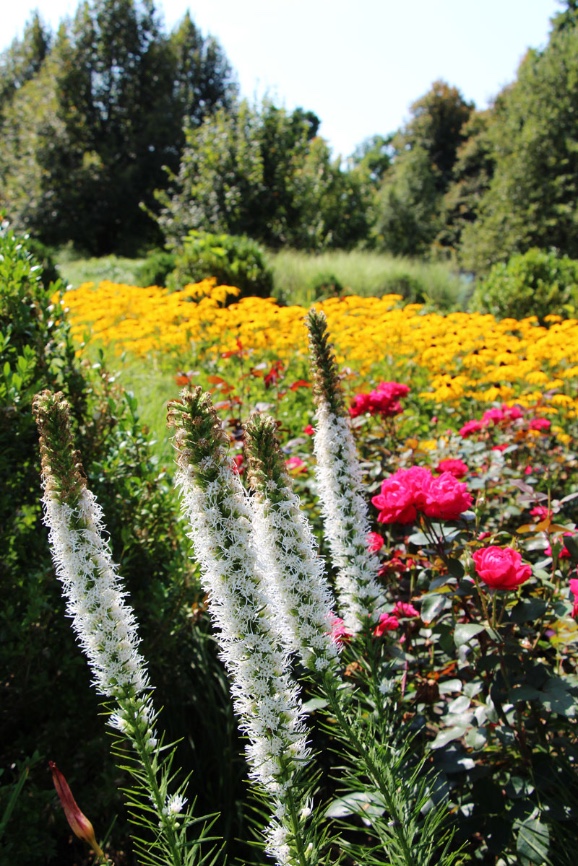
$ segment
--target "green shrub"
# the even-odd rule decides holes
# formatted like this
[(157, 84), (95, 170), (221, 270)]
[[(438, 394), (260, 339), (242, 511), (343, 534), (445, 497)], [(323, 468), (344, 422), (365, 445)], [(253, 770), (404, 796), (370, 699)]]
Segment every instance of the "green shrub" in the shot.
[(33, 256), (41, 270), (39, 272), (40, 278), (45, 288), (49, 287), (51, 283), (55, 283), (62, 278), (54, 260), (52, 250), (36, 238), (28, 237), (26, 240), (26, 248)]
[(166, 287), (169, 275), (175, 270), (176, 260), (176, 256), (172, 253), (164, 251), (157, 251), (149, 256), (135, 271), (135, 278), (138, 285), (144, 287), (153, 286)]
[(534, 248), (523, 254), (513, 256), (507, 263), (498, 263), (494, 265), (486, 279), (479, 283), (474, 293), (470, 306), (472, 310), (492, 314), (497, 318), (514, 318), (519, 319), (535, 315), (543, 323), (547, 315), (558, 315), (564, 318), (575, 317), (578, 313), (578, 262), (565, 256), (560, 257), (555, 253)]
[(273, 287), (273, 276), (266, 263), (264, 250), (260, 245), (244, 236), (238, 236), (191, 231), (185, 239), (181, 251), (177, 254), (175, 270), (169, 281), (170, 287), (178, 289), (191, 282), (198, 282), (209, 277), (216, 277), (218, 284), (235, 286), (241, 290), (241, 296), (270, 297)]
[(337, 297), (343, 295), (344, 287), (337, 277), (332, 272), (319, 272), (314, 275), (310, 281), (309, 287), (312, 291), (315, 300), (322, 299), (329, 297)]

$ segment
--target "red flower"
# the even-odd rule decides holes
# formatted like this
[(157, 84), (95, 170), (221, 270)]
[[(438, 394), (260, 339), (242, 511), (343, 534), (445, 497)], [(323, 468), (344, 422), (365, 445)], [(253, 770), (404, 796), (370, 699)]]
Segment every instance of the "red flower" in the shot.
[(482, 421), (473, 419), (475, 420), (468, 421), (458, 432), (461, 437), (464, 438), (472, 434), (472, 433), (479, 432), (484, 429), (486, 425)]
[(301, 458), (297, 456), (289, 457), (285, 462), (285, 466), (288, 471), (294, 474), (302, 473), (307, 471), (307, 466)]
[(416, 520), (419, 507), (423, 510), (426, 500), (426, 492), (432, 481), (432, 474), (429, 469), (422, 467), (411, 467), (413, 468), (399, 470), (382, 482), (381, 493), (372, 498), (372, 503), (381, 511), (377, 518), (379, 522), (390, 523), (396, 522), (404, 524), (412, 522)]
[(345, 626), (344, 620), (330, 613), (331, 629), (330, 633), (332, 641), (337, 644), (340, 645), (347, 641), (351, 638), (351, 633), (348, 632)]
[(242, 454), (236, 454), (232, 459), (232, 467), (234, 472), (238, 474), (243, 474), (244, 470), (243, 462), (244, 464), (244, 459)]
[(544, 431), (544, 432), (548, 431), (551, 426), (550, 420), (543, 418), (535, 418), (530, 421), (529, 426), (530, 430)]
[(400, 618), (410, 617), (409, 618), (419, 617), (419, 611), (410, 603), (398, 601), (395, 604), (391, 614), (393, 617)]
[(52, 779), (67, 820), (74, 834), (79, 838), (89, 844), (98, 857), (105, 859), (104, 853), (96, 841), (94, 829), (90, 821), (82, 812), (75, 801), (65, 777), (53, 761), (49, 761), (49, 765), (52, 775)]
[(502, 590), (508, 590), (515, 589), (531, 577), (532, 571), (531, 566), (522, 564), (520, 553), (509, 547), (503, 548), (493, 545), (474, 552), (473, 557), (477, 573), (483, 582), (493, 589)]
[(380, 510), (378, 521), (386, 523), (398, 522), (404, 524), (413, 522), (420, 512), (431, 518), (454, 520), (471, 506), (472, 498), (465, 485), (447, 471), (435, 479), (430, 470), (424, 467), (413, 467), (405, 470), (399, 470), (383, 481), (380, 494), (372, 498), (372, 503)]
[(376, 637), (381, 637), (387, 631), (396, 630), (400, 626), (398, 619), (390, 614), (384, 613), (380, 617), (379, 621), (373, 632)]
[(315, 430), (312, 425), (308, 424), (303, 428), (303, 432), (307, 435), (312, 436), (315, 434)]
[(490, 423), (497, 424), (505, 419), (505, 414), (503, 410), (499, 408), (493, 408), (486, 411), (482, 416), (481, 421), (486, 424), (486, 425)]
[(408, 386), (400, 383), (392, 382), (380, 382), (376, 389), (368, 393), (362, 393), (355, 395), (349, 410), (351, 418), (367, 413), (384, 417), (392, 417), (404, 411), (397, 398), (406, 397), (410, 390)]
[(369, 550), (372, 552), (378, 552), (384, 545), (384, 540), (382, 536), (378, 533), (373, 532), (369, 532), (367, 537)]
[(466, 485), (460, 482), (450, 472), (445, 472), (437, 478), (433, 479), (427, 491), (424, 512), (428, 517), (436, 519), (455, 520), (472, 506), (472, 496), (468, 491)]
[(544, 520), (553, 516), (552, 510), (544, 506), (536, 506), (530, 510), (530, 515), (539, 518), (540, 520)]
[(451, 474), (458, 479), (465, 477), (468, 473), (469, 470), (467, 465), (462, 461), (458, 459), (444, 459), (438, 465), (437, 470), (442, 473), (447, 472)]

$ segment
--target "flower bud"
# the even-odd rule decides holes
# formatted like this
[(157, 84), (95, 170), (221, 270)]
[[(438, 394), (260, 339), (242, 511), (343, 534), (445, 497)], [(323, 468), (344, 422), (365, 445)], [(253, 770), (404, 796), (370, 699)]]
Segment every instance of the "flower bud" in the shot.
[(74, 834), (79, 838), (89, 844), (98, 857), (104, 860), (106, 859), (104, 853), (96, 841), (94, 829), (90, 821), (82, 812), (75, 801), (69, 786), (64, 776), (53, 761), (49, 761), (49, 765), (52, 775), (53, 782), (67, 820)]

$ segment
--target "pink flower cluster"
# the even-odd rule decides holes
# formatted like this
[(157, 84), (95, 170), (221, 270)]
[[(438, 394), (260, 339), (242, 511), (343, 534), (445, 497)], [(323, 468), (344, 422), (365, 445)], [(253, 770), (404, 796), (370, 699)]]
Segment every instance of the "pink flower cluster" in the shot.
[(448, 458), (441, 461), (440, 462), (437, 467), (437, 471), (441, 473), (447, 472), (453, 475), (455, 478), (460, 479), (464, 477), (468, 474), (469, 470), (468, 466), (463, 461), (459, 459)]
[(520, 553), (509, 547), (502, 548), (498, 546), (492, 545), (476, 551), (472, 554), (477, 574), (490, 588), (498, 590), (510, 590), (515, 589), (531, 577), (532, 573), (531, 566), (523, 564)]
[(410, 390), (408, 386), (397, 382), (380, 382), (375, 390), (368, 393), (360, 393), (355, 395), (348, 413), (353, 418), (363, 414), (378, 415), (382, 417), (392, 417), (401, 413), (403, 409), (399, 402), (399, 398), (406, 397)]
[(392, 631), (397, 629), (400, 625), (399, 619), (404, 618), (414, 618), (419, 617), (419, 611), (410, 603), (397, 601), (390, 613), (386, 613), (382, 614), (373, 632), (376, 637), (381, 637), (387, 631)]
[(439, 477), (434, 477), (430, 469), (423, 467), (414, 467), (399, 470), (383, 481), (380, 494), (372, 498), (372, 502), (380, 511), (377, 520), (383, 523), (398, 523), (407, 524), (415, 521), (420, 513), (432, 519), (454, 520), (471, 507), (472, 497), (464, 483), (459, 482), (453, 474), (444, 471)]
[[(524, 412), (518, 405), (510, 406), (503, 404), (502, 407), (494, 407), (484, 412), (481, 419), (476, 419), (466, 422), (458, 432), (464, 438), (492, 426), (503, 424), (508, 424), (514, 421), (524, 418)], [(547, 433), (552, 423), (547, 418), (537, 417), (529, 420), (528, 429)]]

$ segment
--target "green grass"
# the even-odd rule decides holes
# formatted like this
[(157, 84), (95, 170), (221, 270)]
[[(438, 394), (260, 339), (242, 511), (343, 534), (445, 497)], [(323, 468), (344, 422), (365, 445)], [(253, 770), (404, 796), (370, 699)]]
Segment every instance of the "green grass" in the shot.
[(334, 277), (342, 285), (344, 293), (362, 296), (380, 296), (390, 293), (400, 293), (409, 301), (424, 302), (438, 309), (445, 310), (465, 307), (470, 288), (466, 280), (452, 272), (448, 264), (406, 259), (367, 251), (338, 251), (315, 255), (287, 250), (269, 256), (269, 263), (274, 273), (275, 294), (284, 302), (308, 305), (318, 299), (315, 288), (322, 277)]
[(135, 273), (145, 259), (131, 259), (110, 255), (105, 257), (84, 259), (80, 258), (73, 258), (67, 250), (63, 250), (55, 256), (56, 264), (64, 282), (75, 287), (84, 282), (92, 282), (97, 283), (105, 280), (132, 285), (136, 285)]
[[(308, 306), (328, 293), (318, 288), (320, 284), (337, 280), (345, 293), (363, 296), (380, 296), (390, 293), (400, 293), (409, 302), (426, 303), (429, 307), (440, 310), (465, 309), (473, 287), (462, 277), (453, 272), (449, 265), (402, 258), (366, 251), (336, 251), (315, 255), (289, 250), (285, 250), (267, 257), (274, 276), (274, 294), (282, 303)], [(82, 259), (74, 257), (65, 249), (56, 255), (56, 263), (64, 281), (74, 286), (89, 281), (97, 283), (103, 280), (138, 285), (137, 272), (145, 260), (123, 258), (112, 255), (101, 258)]]

